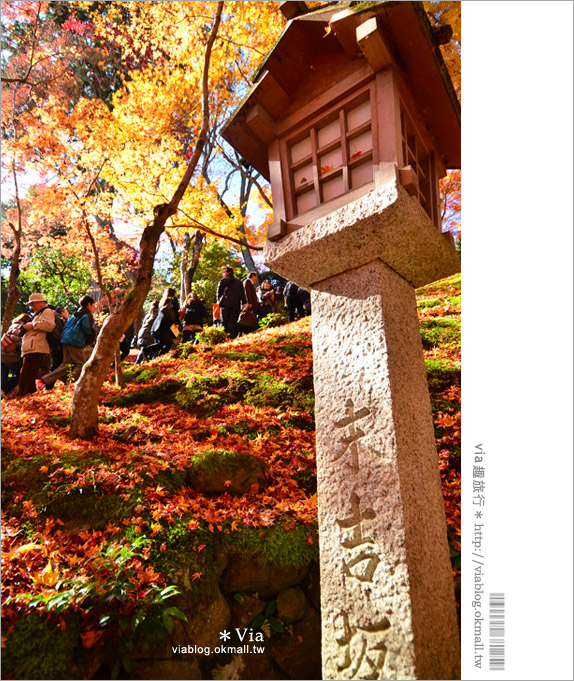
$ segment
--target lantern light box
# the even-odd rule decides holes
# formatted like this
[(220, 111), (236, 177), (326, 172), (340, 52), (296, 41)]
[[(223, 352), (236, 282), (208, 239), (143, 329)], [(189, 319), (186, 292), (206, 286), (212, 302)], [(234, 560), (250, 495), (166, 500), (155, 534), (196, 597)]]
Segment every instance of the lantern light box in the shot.
[(384, 2), (336, 3), (311, 12), (303, 2), (283, 2), (280, 9), (290, 18), (276, 46), (265, 59), (254, 79), (254, 85), (221, 134), (271, 183), (274, 206), (274, 223), (269, 227), (268, 240), (275, 241), (396, 178), (423, 210), (437, 230), (441, 230), (438, 182), (448, 168), (460, 168), (460, 107), (437, 44), (445, 41), (445, 30), (434, 31), (420, 2)]

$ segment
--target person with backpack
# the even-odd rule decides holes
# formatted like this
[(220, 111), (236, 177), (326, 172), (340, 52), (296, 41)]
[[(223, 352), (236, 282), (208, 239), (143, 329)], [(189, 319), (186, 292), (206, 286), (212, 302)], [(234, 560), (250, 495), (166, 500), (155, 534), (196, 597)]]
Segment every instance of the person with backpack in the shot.
[(56, 324), (56, 318), (55, 311), (50, 307), (42, 294), (34, 293), (29, 296), (27, 304), (34, 312), (32, 320), (23, 325), (24, 333), (21, 350), (23, 361), (17, 389), (11, 394), (21, 396), (35, 392), (36, 388), (35, 382), (41, 369), (50, 369), (51, 348), (47, 338), (48, 332), (52, 332)]
[(57, 380), (67, 376), (70, 370), (74, 380), (77, 380), (86, 361), (85, 348), (96, 336), (96, 329), (93, 316), (95, 308), (95, 301), (91, 296), (85, 295), (80, 299), (78, 310), (67, 319), (61, 338), (63, 353), (63, 361), (55, 370), (36, 380), (36, 390), (51, 389)]
[(23, 325), (32, 321), (32, 317), (28, 314), (24, 313), (15, 318), (1, 340), (1, 381), (2, 397), (9, 394), (17, 385), (22, 365), (21, 347), (22, 339), (24, 332)]

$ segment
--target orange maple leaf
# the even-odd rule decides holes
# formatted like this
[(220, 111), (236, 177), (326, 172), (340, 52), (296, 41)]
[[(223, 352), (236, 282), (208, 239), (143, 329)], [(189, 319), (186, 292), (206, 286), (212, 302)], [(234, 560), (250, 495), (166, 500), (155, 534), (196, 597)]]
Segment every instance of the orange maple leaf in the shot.
[(225, 480), (224, 485), (226, 487), (230, 487), (232, 485), (232, 481), (230, 480)]
[(194, 572), (192, 576), (192, 581), (194, 581), (197, 579), (201, 579), (203, 572)]
[(202, 551), (206, 546), (205, 544), (202, 544), (198, 546), (196, 550), (198, 553)]

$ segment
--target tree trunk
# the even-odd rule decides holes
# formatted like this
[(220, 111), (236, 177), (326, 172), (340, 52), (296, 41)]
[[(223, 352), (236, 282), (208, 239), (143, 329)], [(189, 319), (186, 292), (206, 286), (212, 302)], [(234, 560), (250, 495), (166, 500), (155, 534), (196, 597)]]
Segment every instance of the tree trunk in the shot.
[[(245, 227), (245, 220), (249, 198), (253, 184), (253, 178), (247, 178), (243, 175), (241, 176), (240, 193), (240, 199), (241, 213), (243, 220), (242, 224), (238, 228), (243, 235), (246, 242)], [(251, 252), (246, 245), (242, 247), (242, 254), (245, 265), (248, 272), (257, 271), (253, 259)]]
[(116, 384), (122, 388), (125, 387), (125, 382), (123, 374), (122, 364), (121, 359), (121, 351), (119, 345), (115, 351), (114, 360), (115, 380)]
[(257, 271), (252, 255), (250, 251), (247, 247), (242, 247), (242, 254), (245, 265), (248, 272), (257, 272)]
[(215, 19), (206, 46), (202, 82), (202, 123), (196, 147), (184, 175), (169, 204), (162, 204), (154, 209), (154, 221), (144, 229), (140, 243), (139, 261), (134, 284), (125, 296), (118, 310), (113, 312), (105, 321), (99, 334), (93, 351), (75, 385), (70, 433), (73, 437), (88, 438), (96, 436), (98, 428), (98, 401), (103, 383), (110, 371), (110, 366), (121, 337), (130, 325), (142, 307), (151, 285), (154, 263), (158, 241), (165, 228), (165, 223), (170, 216), (174, 215), (192, 177), (204, 147), (209, 125), (208, 90), (208, 79), (211, 51), (218, 31), (224, 2), (218, 2)]
[(97, 434), (98, 400), (103, 382), (110, 373), (110, 367), (119, 344), (120, 339), (142, 307), (150, 287), (157, 243), (162, 232), (168, 216), (169, 205), (154, 220), (151, 226), (145, 227), (140, 244), (140, 256), (135, 285), (127, 293), (118, 311), (114, 312), (107, 317), (98, 336), (95, 346), (90, 357), (84, 366), (75, 387), (72, 410), (71, 435), (75, 437), (90, 438)]
[(181, 274), (181, 300), (183, 304), (187, 296), (191, 291), (193, 278), (198, 265), (203, 246), (206, 240), (205, 234), (198, 229), (192, 238), (186, 232), (184, 244), (184, 259), (182, 259)]
[(15, 240), (16, 242), (12, 257), (6, 302), (4, 314), (2, 322), (2, 335), (7, 331), (12, 321), (19, 294), (17, 284), (20, 270), (19, 266), (21, 247), (21, 239), (19, 234), (14, 229)]

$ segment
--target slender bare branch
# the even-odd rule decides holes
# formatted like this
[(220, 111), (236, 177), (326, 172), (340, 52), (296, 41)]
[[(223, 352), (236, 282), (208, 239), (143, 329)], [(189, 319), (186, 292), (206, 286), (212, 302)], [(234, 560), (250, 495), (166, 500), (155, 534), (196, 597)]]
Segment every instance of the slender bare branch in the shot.
[(187, 215), (185, 216), (194, 224), (185, 224), (169, 225), (170, 228), (179, 229), (183, 229), (198, 228), (218, 238), (230, 241), (244, 248), (247, 247), (254, 250), (263, 250), (263, 247), (256, 246), (229, 236), (221, 234), (213, 230), (202, 223)]

